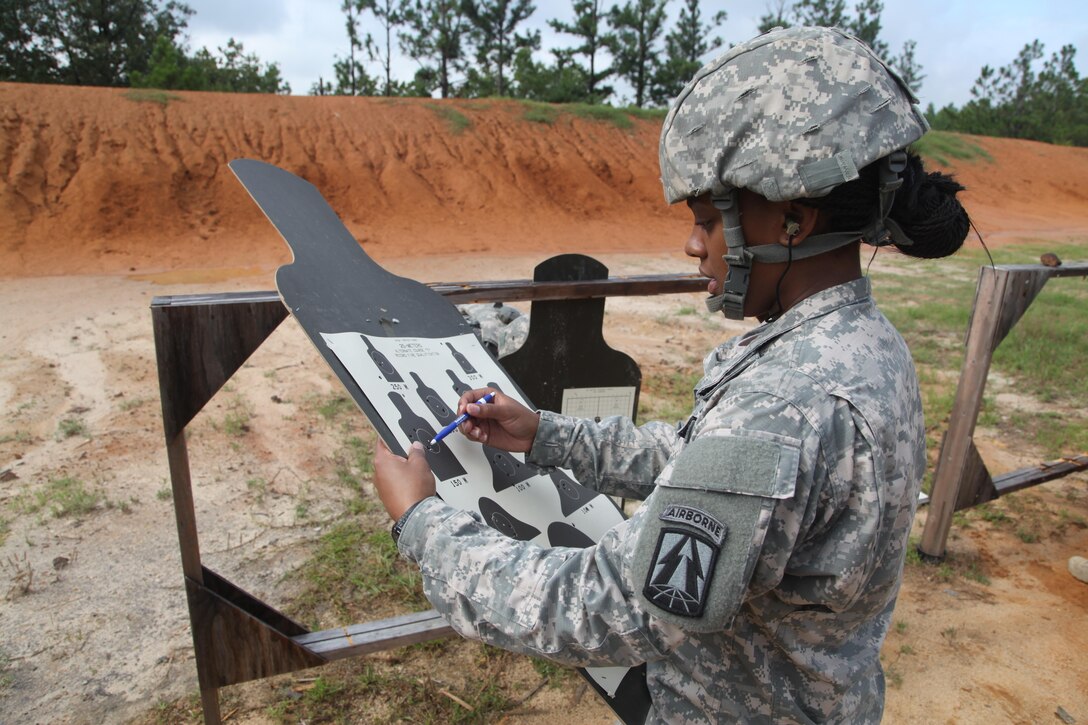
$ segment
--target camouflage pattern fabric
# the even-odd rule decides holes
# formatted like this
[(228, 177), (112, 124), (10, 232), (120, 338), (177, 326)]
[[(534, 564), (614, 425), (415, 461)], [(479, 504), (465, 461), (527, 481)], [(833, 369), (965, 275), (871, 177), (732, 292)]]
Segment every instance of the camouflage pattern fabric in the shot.
[(859, 169), (919, 139), (929, 129), (913, 95), (898, 76), (862, 42), (838, 29), (811, 27), (777, 29), (734, 47), (700, 69), (676, 99), (663, 125), (659, 148), (661, 174), (666, 200), (672, 203), (709, 192), (720, 196), (732, 189), (746, 188), (774, 202), (825, 195), (835, 186), (858, 177)]
[(528, 335), (529, 319), (528, 315), (523, 315), (518, 309), (500, 302), (490, 304), (480, 303), (457, 306), (458, 310), (470, 325), (484, 346), (496, 357), (502, 357), (515, 351), (521, 347)]
[[(505, 538), (474, 515), (451, 508), (436, 498), (426, 499), (409, 518), (398, 543), (402, 554), (419, 563), (427, 597), (460, 634), (512, 650), (577, 666), (647, 663), (654, 721), (675, 723), (736, 722), (878, 722), (883, 708), (884, 680), (878, 654), (895, 602), (925, 462), (922, 412), (916, 376), (905, 342), (873, 304), (866, 278), (823, 291), (798, 303), (777, 320), (727, 342), (708, 355), (691, 417), (678, 430), (658, 423), (638, 427), (620, 417), (595, 422), (544, 413), (530, 458), (538, 464), (570, 466), (580, 481), (605, 493), (648, 497), (636, 513), (588, 549), (545, 548)], [(672, 550), (694, 553), (718, 547), (717, 555), (699, 559), (710, 569), (685, 579), (674, 565), (695, 561)], [(698, 614), (658, 595), (669, 582), (704, 605)]]

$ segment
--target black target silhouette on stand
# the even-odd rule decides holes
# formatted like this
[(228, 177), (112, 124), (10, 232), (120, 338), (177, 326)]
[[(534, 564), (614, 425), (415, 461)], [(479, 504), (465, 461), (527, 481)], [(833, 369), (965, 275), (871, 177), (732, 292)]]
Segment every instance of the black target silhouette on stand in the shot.
[(411, 441), (418, 441), (423, 444), (428, 462), (433, 472), (443, 481), (459, 476), (464, 476), (466, 472), (452, 451), (441, 441), (431, 444), (436, 432), (429, 422), (410, 408), (403, 396), (395, 392), (389, 392), (388, 396), (400, 414), (398, 425)]
[(377, 350), (366, 335), (360, 335), (366, 346), (368, 355), (383, 376), (387, 382), (404, 382), (403, 378), (384, 354)]
[[(481, 443), (486, 459), (493, 472), (493, 477), (492, 481), (495, 492), (499, 493), (539, 475), (546, 475), (545, 470), (531, 463), (519, 460), (508, 452)], [(468, 384), (460, 380), (452, 370), (447, 369), (446, 373), (451, 379), (454, 391), (459, 396), (472, 389)], [(501, 391), (495, 383), (487, 383), (488, 387)], [(454, 419), (452, 415), (448, 420), (443, 422), (443, 426)]]
[(538, 529), (512, 515), (496, 502), (486, 497), (481, 497), (478, 502), (480, 512), (486, 523), (511, 538), (522, 540), (530, 540), (541, 534)]

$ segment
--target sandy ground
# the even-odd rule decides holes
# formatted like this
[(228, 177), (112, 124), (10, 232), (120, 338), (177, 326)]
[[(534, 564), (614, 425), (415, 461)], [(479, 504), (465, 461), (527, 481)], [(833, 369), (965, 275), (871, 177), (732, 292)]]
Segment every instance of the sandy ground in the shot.
[[(157, 704), (191, 695), (196, 681), (161, 427), (149, 305), (153, 296), (271, 289), (273, 269), (289, 255), (224, 167), (237, 155), (267, 159), (303, 174), (319, 185), (369, 252), (395, 272), (426, 281), (527, 278), (536, 263), (557, 250), (594, 253), (618, 275), (693, 271), (678, 250), (685, 212), (662, 208), (656, 178), (653, 122), (624, 131), (575, 118), (528, 126), (515, 103), (395, 104), (183, 94), (166, 104), (128, 99), (120, 91), (0, 85), (0, 410), (0, 623), (0, 723), (154, 722)], [(1024, 543), (1011, 528), (973, 517), (953, 531), (947, 568), (910, 566), (883, 655), (889, 678), (887, 722), (1057, 722), (1057, 709), (1088, 722), (1088, 589), (1065, 573), (1067, 557), (1088, 552), (1088, 494), (1082, 474), (1007, 499), (1050, 525), (1038, 542)], [(189, 442), (204, 563), (275, 606), (290, 600), (295, 588), (282, 576), (307, 558), (313, 543), (344, 507), (347, 491), (328, 484), (338, 435), (313, 410), (338, 388), (304, 335), (288, 319), (191, 424)], [(976, 222), (992, 244), (1087, 233), (1088, 151), (978, 138), (993, 160), (959, 167)], [(704, 314), (676, 317), (680, 305), (703, 309), (696, 295), (609, 301), (606, 336), (640, 361), (648, 380), (681, 367), (737, 329)], [(544, 690), (511, 715), (508, 722), (612, 722), (599, 702)], [(980, 431), (977, 442), (994, 474), (1039, 462), (1040, 454)], [(57, 517), (65, 484), (91, 495), (81, 513)], [(264, 722), (268, 716), (258, 705), (234, 715), (235, 722)], [(449, 129), (451, 107), (472, 123), (460, 137)]]

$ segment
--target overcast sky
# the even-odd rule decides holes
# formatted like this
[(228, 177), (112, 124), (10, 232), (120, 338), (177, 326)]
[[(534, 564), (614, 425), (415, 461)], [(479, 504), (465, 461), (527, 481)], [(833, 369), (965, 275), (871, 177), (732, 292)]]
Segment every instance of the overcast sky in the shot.
[[(920, 94), (923, 107), (932, 102), (939, 108), (948, 103), (960, 105), (971, 99), (969, 92), (983, 64), (997, 67), (1009, 64), (1025, 44), (1037, 38), (1043, 42), (1047, 56), (1069, 43), (1078, 48), (1077, 69), (1084, 76), (1088, 53), (1088, 13), (1082, 0), (992, 0), (968, 2), (963, 0), (885, 0), (881, 37), (896, 54), (905, 40), (917, 41), (916, 57), (925, 75)], [(189, 20), (189, 40), (192, 51), (204, 46), (214, 51), (232, 37), (243, 43), (246, 51), (256, 53), (263, 62), (277, 62), (293, 93), (304, 96), (319, 77), (332, 80), (334, 60), (349, 52), (340, 0), (186, 0), (196, 13)], [(721, 8), (728, 12), (728, 20), (717, 32), (727, 44), (741, 42), (756, 34), (759, 18), (767, 12), (768, 0), (704, 1), (703, 10), (706, 17)], [(541, 30), (543, 49), (573, 45), (574, 37), (555, 34), (545, 23), (549, 18), (572, 19), (571, 0), (536, 0), (537, 9), (526, 25)], [(409, 80), (417, 66), (410, 58), (394, 58), (394, 78)], [(362, 33), (381, 30), (371, 16), (363, 16)], [(680, 1), (670, 0), (668, 11), (671, 23), (679, 12)], [(379, 66), (373, 63), (370, 72), (379, 76)], [(542, 51), (540, 61), (551, 57)]]

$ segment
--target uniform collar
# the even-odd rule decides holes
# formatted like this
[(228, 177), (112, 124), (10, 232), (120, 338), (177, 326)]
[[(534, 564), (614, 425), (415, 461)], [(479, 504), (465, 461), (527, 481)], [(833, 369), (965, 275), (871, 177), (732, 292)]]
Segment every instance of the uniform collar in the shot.
[[(732, 359), (724, 360), (726, 366), (715, 371), (709, 384), (700, 384), (698, 392), (702, 393), (716, 387), (721, 380), (760, 352), (775, 339), (809, 321), (819, 318), (844, 307), (871, 299), (871, 284), (868, 277), (863, 277), (818, 292), (800, 301), (775, 320), (756, 328), (744, 336), (746, 344), (735, 346), (729, 345)], [(719, 354), (726, 351), (722, 349)]]
[(757, 338), (748, 345), (759, 344), (764, 340), (779, 336), (805, 322), (825, 315), (843, 307), (867, 300), (871, 297), (871, 285), (869, 277), (862, 277), (855, 280), (831, 287), (816, 293), (798, 302), (778, 318), (762, 327)]

